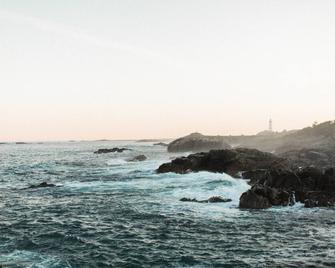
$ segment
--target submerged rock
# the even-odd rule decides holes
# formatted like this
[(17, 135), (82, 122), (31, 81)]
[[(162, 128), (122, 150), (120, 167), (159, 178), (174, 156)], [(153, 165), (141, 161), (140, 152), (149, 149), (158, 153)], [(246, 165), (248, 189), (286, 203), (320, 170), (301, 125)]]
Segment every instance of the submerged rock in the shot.
[(27, 188), (28, 189), (44, 188), (49, 187), (56, 187), (56, 185), (54, 184), (49, 183), (45, 182), (43, 182), (41, 183), (36, 185), (32, 185)]
[(147, 157), (144, 155), (140, 155), (136, 156), (133, 158), (126, 160), (129, 162), (136, 162), (143, 161), (147, 160)]
[(231, 147), (222, 137), (218, 136), (205, 136), (199, 133), (193, 133), (189, 135), (178, 139), (172, 142), (168, 145), (168, 151), (171, 152), (204, 152), (215, 149), (230, 149)]
[(199, 201), (202, 202), (215, 203), (230, 202), (232, 201), (232, 199), (224, 198), (220, 196), (214, 196), (212, 197), (211, 197), (207, 200)]
[(225, 198), (224, 198), (220, 196), (213, 196), (208, 199), (204, 200), (198, 200), (194, 198), (193, 199), (189, 198), (181, 198), (180, 201), (183, 202), (188, 202), (205, 203), (221, 203), (230, 202), (233, 200)]
[(237, 149), (225, 150), (212, 150), (207, 153), (200, 153), (192, 154), (187, 157), (182, 157), (174, 159), (170, 163), (166, 163), (160, 166), (157, 171), (159, 173), (173, 172), (182, 174), (193, 171), (195, 172), (200, 171), (205, 171), (226, 173), (232, 176), (238, 176), (238, 172), (256, 169), (267, 169), (274, 165), (282, 164), (286, 161), (270, 153), (262, 152), (254, 149), (238, 148)]
[(115, 148), (117, 147), (110, 149), (99, 149), (93, 153), (98, 154), (114, 153), (116, 152), (118, 153), (122, 153), (124, 151), (128, 151), (132, 149), (124, 148)]
[(161, 142), (153, 144), (155, 146), (159, 146), (168, 147), (168, 144), (166, 143)]

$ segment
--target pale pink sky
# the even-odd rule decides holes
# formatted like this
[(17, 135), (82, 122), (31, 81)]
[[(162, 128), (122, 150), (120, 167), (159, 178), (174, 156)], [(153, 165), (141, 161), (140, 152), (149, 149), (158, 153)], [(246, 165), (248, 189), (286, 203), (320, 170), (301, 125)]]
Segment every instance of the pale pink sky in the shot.
[(269, 117), (273, 118), (275, 130), (299, 128), (318, 122), (335, 119), (333, 104), (335, 97), (335, 32), (334, 1), (300, 1), (296, 0), (230, 1), (212, 0), (144, 1), (84, 1), (47, 1), (43, 0), (19, 1), (0, 0), (0, 141), (16, 141), (86, 139), (125, 139), (177, 137), (196, 131), (206, 134), (253, 134), (267, 128)]

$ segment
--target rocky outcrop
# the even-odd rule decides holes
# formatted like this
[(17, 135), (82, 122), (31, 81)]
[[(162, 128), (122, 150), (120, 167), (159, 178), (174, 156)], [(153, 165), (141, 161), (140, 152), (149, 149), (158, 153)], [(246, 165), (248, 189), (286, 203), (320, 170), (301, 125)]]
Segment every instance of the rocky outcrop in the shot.
[(324, 172), (321, 170), (314, 167), (310, 167), (294, 170), (287, 168), (280, 168), (276, 167), (270, 169), (262, 175), (259, 175), (257, 182), (254, 181), (253, 187), (242, 195), (240, 199), (240, 208), (253, 208), (260, 209), (280, 205), (285, 206), (294, 204), (294, 201), (304, 203), (306, 207), (320, 207), (335, 206), (335, 173), (334, 169), (329, 169)]
[(99, 149), (93, 153), (98, 154), (114, 153), (116, 152), (117, 153), (122, 153), (122, 152), (131, 150), (132, 149), (124, 148), (114, 148), (110, 149)]
[[(313, 166), (302, 168), (290, 164), (288, 160), (281, 158), (270, 153), (266, 153), (253, 149), (238, 148), (229, 150), (213, 150), (207, 153), (200, 153), (192, 154), (187, 157), (181, 157), (173, 160), (160, 166), (157, 171), (158, 173), (173, 172), (182, 174), (184, 173), (201, 171), (218, 172), (226, 173), (234, 177), (241, 175), (243, 179), (248, 179), (252, 188), (240, 196), (240, 208), (260, 209), (267, 208), (274, 206), (285, 206), (292, 205), (296, 202), (302, 202), (306, 207), (327, 206), (335, 206), (335, 170), (331, 168), (324, 171)], [(187, 199), (183, 201), (195, 202), (199, 202), (195, 199)]]
[(137, 156), (136, 156), (133, 158), (126, 160), (129, 162), (138, 162), (147, 160), (147, 157), (144, 155), (139, 155)]
[[(212, 149), (226, 149), (230, 146), (234, 148), (238, 147), (249, 148), (254, 148), (262, 151), (273, 152), (276, 154), (280, 154), (294, 150), (297, 151), (305, 149), (312, 150), (330, 150), (331, 152), (335, 150), (335, 121), (329, 121), (320, 124), (316, 124), (311, 127), (307, 127), (303, 129), (279, 132), (270, 132), (266, 131), (255, 135), (223, 136), (206, 136), (196, 133), (190, 135), (176, 140), (170, 143), (168, 150), (171, 152), (182, 152), (191, 151), (195, 152), (204, 151), (208, 151)], [(228, 146), (223, 148), (218, 146)]]
[(239, 149), (223, 150), (212, 150), (207, 153), (200, 153), (192, 154), (187, 157), (182, 157), (174, 159), (170, 163), (166, 163), (160, 166), (157, 171), (159, 173), (173, 172), (182, 174), (190, 172), (205, 171), (226, 173), (232, 176), (239, 176), (239, 172), (255, 169), (268, 169), (272, 166), (286, 163), (284, 159), (278, 157), (270, 153), (266, 153), (253, 149), (237, 148)]
[(215, 149), (230, 149), (231, 147), (222, 137), (218, 136), (205, 136), (199, 133), (194, 133), (187, 136), (178, 139), (172, 142), (168, 145), (168, 151), (171, 152), (206, 152)]
[(213, 196), (208, 199), (204, 200), (198, 200), (194, 198), (193, 199), (189, 198), (183, 198), (179, 200), (182, 202), (188, 202), (205, 203), (223, 203), (230, 202), (233, 200), (226, 198), (224, 198), (220, 196)]
[(259, 181), (265, 177), (268, 171), (267, 169), (252, 169), (247, 171), (241, 172), (241, 175), (243, 179), (248, 180), (248, 183), (252, 186), (258, 183), (258, 181)]
[(255, 184), (251, 189), (241, 195), (240, 200), (240, 208), (260, 209), (269, 208), (275, 206), (281, 205), (282, 206), (293, 205), (294, 201), (293, 194), (287, 191), (266, 186), (262, 185)]

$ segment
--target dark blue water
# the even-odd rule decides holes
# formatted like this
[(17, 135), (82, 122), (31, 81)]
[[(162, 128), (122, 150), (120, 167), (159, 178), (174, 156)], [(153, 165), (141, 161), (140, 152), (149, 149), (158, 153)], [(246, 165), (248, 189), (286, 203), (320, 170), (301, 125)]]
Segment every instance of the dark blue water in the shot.
[[(183, 175), (171, 174), (156, 174), (154, 170), (162, 163), (174, 156), (165, 152), (165, 148), (153, 146), (149, 143), (123, 142), (77, 142), (16, 145), (0, 145), (0, 264), (4, 267), (205, 267), (335, 267), (335, 209), (304, 209), (299, 203), (293, 207), (255, 211), (241, 210), (237, 208), (239, 195), (249, 187), (246, 183), (223, 174), (200, 173)], [(207, 198), (214, 195), (221, 195), (234, 200), (231, 204), (203, 204), (178, 202), (181, 197)], [(94, 149), (125, 146), (134, 150), (118, 154), (94, 155)], [(27, 190), (21, 189), (43, 181), (54, 183), (61, 187)], [(139, 163), (128, 163), (127, 158), (144, 153), (149, 159)]]

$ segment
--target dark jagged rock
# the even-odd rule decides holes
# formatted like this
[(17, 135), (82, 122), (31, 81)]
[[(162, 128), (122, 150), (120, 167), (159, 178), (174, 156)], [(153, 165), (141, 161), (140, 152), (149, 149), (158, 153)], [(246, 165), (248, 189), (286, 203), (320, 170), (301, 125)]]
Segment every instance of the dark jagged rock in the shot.
[(215, 149), (230, 149), (231, 147), (222, 137), (218, 136), (205, 136), (199, 133), (194, 133), (187, 136), (178, 139), (172, 142), (168, 145), (168, 151), (171, 152), (206, 152)]
[(41, 183), (36, 185), (32, 185), (27, 188), (28, 189), (44, 188), (49, 187), (56, 187), (56, 185), (54, 184), (49, 183), (45, 182), (43, 182)]
[(243, 179), (248, 180), (250, 181), (248, 182), (251, 186), (255, 185), (259, 181), (265, 177), (268, 171), (267, 169), (252, 169), (254, 170), (245, 171), (241, 174)]
[(268, 198), (263, 196), (256, 193), (251, 189), (241, 195), (240, 200), (239, 206), (240, 208), (257, 209), (264, 209), (269, 208), (272, 206)]
[(230, 202), (232, 201), (232, 199), (224, 198), (220, 196), (212, 196), (214, 197), (210, 197), (208, 200), (200, 201), (201, 202), (215, 203)]
[(321, 207), (334, 207), (335, 205), (335, 197), (334, 193), (327, 192), (321, 191), (317, 191), (313, 192), (308, 192), (305, 194), (305, 198), (304, 202), (303, 202), (306, 208)]
[(185, 202), (198, 202), (198, 200), (194, 198), (193, 199), (189, 198), (184, 198), (186, 197), (182, 198), (178, 201)]
[(285, 206), (294, 204), (294, 200), (293, 195), (286, 191), (269, 187), (262, 185), (254, 185), (251, 189), (241, 195), (240, 200), (240, 208), (261, 209), (268, 208), (272, 206), (279, 206), (277, 205)]
[(335, 205), (335, 169), (329, 169), (324, 172), (314, 167), (308, 167), (298, 170), (294, 170), (287, 168), (274, 168), (270, 169), (262, 175), (259, 176), (256, 183), (254, 179), (254, 186), (240, 197), (240, 208), (265, 208), (269, 206), (282, 205), (289, 205), (293, 204), (293, 195), (297, 202), (305, 203), (305, 207), (327, 207)]
[(193, 171), (195, 172), (200, 171), (205, 171), (226, 173), (232, 176), (237, 176), (240, 171), (246, 171), (254, 169), (267, 169), (274, 165), (282, 164), (286, 164), (284, 159), (278, 157), (270, 153), (265, 153), (254, 149), (236, 148), (238, 149), (224, 150), (212, 150), (207, 153), (200, 153), (192, 154), (187, 157), (183, 157), (177, 158), (169, 163), (166, 163), (160, 166), (157, 171), (159, 173), (173, 172), (182, 174)]
[(263, 180), (261, 180), (258, 182), (266, 186), (278, 189), (281, 189), (293, 191), (302, 187), (302, 183), (300, 178), (299, 177), (295, 172), (288, 168), (280, 168), (274, 167), (276, 168), (271, 168)]
[(122, 152), (131, 150), (132, 149), (124, 148), (115, 148), (117, 147), (110, 149), (99, 149), (93, 153), (98, 154), (114, 153), (116, 152), (118, 153), (122, 153)]
[(147, 160), (147, 157), (144, 155), (139, 155), (137, 156), (136, 156), (133, 158), (126, 160), (129, 162), (138, 162)]
[(153, 144), (155, 146), (159, 146), (168, 147), (168, 144), (166, 143), (161, 142)]
[(224, 198), (220, 196), (213, 196), (208, 199), (204, 200), (198, 200), (194, 198), (193, 199), (189, 198), (181, 198), (180, 201), (183, 202), (188, 202), (205, 203), (223, 203), (230, 202), (233, 200), (225, 198)]

